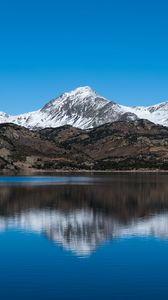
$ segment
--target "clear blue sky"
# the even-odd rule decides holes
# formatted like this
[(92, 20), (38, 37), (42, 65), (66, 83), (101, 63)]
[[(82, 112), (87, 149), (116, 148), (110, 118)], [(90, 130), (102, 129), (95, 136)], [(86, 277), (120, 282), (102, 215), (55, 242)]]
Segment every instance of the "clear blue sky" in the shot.
[(33, 110), (39, 108), (51, 99), (63, 92), (85, 85), (89, 85), (103, 95), (122, 104), (135, 105), (147, 105), (168, 100), (168, 2), (161, 0), (155, 1), (139, 0), (88, 0), (82, 1), (78, 0), (46, 1), (31, 0), (27, 1), (12, 1), (6, 0), (0, 2), (0, 111), (5, 111), (12, 114)]

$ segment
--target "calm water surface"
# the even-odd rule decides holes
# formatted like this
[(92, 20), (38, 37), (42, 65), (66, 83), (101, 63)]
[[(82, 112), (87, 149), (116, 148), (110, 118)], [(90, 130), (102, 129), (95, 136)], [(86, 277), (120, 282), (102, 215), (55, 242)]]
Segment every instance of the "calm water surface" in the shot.
[(97, 299), (168, 299), (168, 174), (116, 174), (107, 176), (59, 177), (0, 177), (0, 299), (4, 300), (21, 299), (65, 299), (70, 300)]

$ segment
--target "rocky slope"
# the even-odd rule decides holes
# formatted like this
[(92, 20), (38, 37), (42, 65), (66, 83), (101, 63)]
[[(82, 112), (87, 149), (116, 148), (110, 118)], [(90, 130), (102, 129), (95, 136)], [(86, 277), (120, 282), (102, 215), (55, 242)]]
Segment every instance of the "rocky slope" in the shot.
[(35, 168), (45, 170), (49, 169), (53, 170), (57, 169), (78, 170), (113, 170), (138, 169), (142, 168), (153, 169), (168, 169), (168, 128), (150, 122), (146, 120), (138, 120), (134, 121), (119, 121), (102, 125), (93, 129), (87, 130), (78, 129), (71, 126), (65, 126), (57, 128), (48, 128), (40, 130), (31, 130), (12, 124), (0, 124), (0, 166), (1, 170), (6, 169), (12, 169), (16, 171)]
[(75, 90), (64, 94), (46, 104), (43, 108), (36, 111), (14, 116), (10, 116), (0, 111), (0, 123), (9, 122), (29, 128), (35, 128), (58, 127), (66, 125), (71, 125), (82, 129), (86, 129), (96, 127), (106, 123), (121, 120), (135, 120), (139, 118), (147, 119), (157, 124), (168, 126), (168, 102), (160, 103), (160, 104), (148, 107), (129, 107), (118, 104), (112, 101), (110, 101), (99, 95), (89, 87), (79, 87)]

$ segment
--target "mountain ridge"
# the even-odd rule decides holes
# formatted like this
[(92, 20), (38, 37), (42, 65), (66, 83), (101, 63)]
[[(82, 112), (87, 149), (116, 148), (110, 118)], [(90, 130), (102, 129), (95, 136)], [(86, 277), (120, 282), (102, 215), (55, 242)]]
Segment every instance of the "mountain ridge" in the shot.
[(109, 100), (101, 96), (88, 86), (80, 87), (68, 93), (64, 93), (58, 97), (45, 104), (41, 109), (34, 111), (14, 116), (9, 115), (3, 112), (0, 112), (0, 123), (13, 123), (30, 129), (52, 127), (58, 127), (66, 125), (71, 125), (78, 128), (85, 129), (93, 128), (104, 124), (121, 120), (127, 120), (134, 121), (138, 119), (146, 119), (156, 124), (168, 126), (168, 102), (164, 102), (151, 106), (125, 106)]

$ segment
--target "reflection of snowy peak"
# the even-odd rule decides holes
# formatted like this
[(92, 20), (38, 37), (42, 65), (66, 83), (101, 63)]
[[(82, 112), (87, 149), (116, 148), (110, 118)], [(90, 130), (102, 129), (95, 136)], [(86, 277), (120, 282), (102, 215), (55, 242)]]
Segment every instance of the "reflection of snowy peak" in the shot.
[(101, 243), (112, 238), (138, 236), (153, 236), (157, 238), (161, 238), (168, 239), (168, 213), (156, 215), (146, 218), (133, 220), (126, 224), (122, 224), (115, 219), (108, 217), (101, 213), (95, 213), (91, 210), (87, 209), (78, 209), (67, 213), (56, 210), (51, 211), (49, 210), (35, 210), (24, 212), (13, 217), (0, 217), (0, 230), (2, 231), (8, 228), (16, 228), (22, 230), (44, 234), (54, 242), (60, 244), (64, 249), (69, 250), (79, 256), (88, 255)]
[[(45, 234), (48, 238), (57, 243), (63, 246), (65, 249), (70, 250), (78, 255), (87, 255), (95, 249), (98, 244), (106, 240), (106, 234), (110, 235), (110, 232), (108, 232), (108, 225), (101, 215), (96, 215), (90, 210), (75, 210), (69, 213), (65, 214), (64, 212), (44, 210), (43, 211), (35, 210), (29, 211), (13, 217), (6, 218), (0, 217), (0, 227), (1, 231), (7, 228), (18, 228), (22, 230), (30, 231)], [(112, 230), (111, 226), (109, 229)]]

